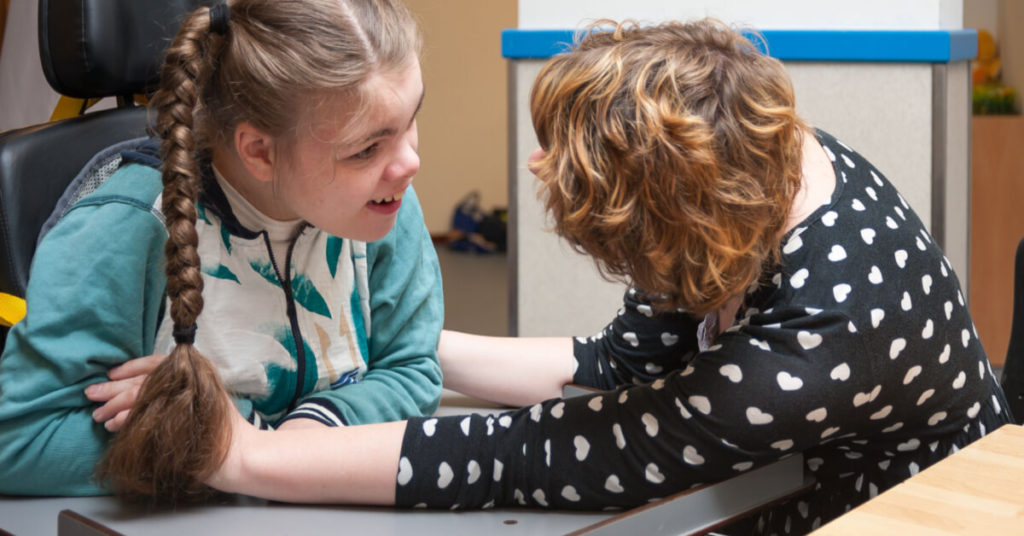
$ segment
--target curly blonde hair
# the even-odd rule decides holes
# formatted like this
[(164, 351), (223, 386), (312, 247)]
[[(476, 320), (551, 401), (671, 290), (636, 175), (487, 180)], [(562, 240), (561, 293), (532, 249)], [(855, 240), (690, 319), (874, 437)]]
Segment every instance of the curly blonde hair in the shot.
[(718, 21), (706, 19), (690, 23), (667, 23), (648, 28), (627, 21), (606, 32), (607, 20), (596, 23), (581, 34), (573, 50), (552, 59), (541, 71), (531, 91), (531, 110), (535, 131), (546, 155), (534, 164), (547, 209), (554, 219), (556, 231), (577, 249), (592, 256), (605, 276), (631, 280), (662, 309), (680, 307), (697, 316), (711, 312), (758, 281), (767, 263), (778, 262), (781, 235), (801, 179), (801, 142), (805, 126), (795, 112), (792, 83), (780, 62), (762, 53), (752, 41)]

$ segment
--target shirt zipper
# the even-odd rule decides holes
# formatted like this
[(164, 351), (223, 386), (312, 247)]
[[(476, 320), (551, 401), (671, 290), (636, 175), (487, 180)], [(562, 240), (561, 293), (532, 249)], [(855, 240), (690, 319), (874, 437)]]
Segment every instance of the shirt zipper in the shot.
[(285, 269), (283, 275), (277, 264), (270, 241), (269, 234), (265, 231), (261, 231), (273, 267), (285, 294), (287, 315), (290, 321), (296, 352), (297, 365), (296, 374), (296, 384), (295, 395), (288, 409), (294, 409), (295, 402), (302, 396), (304, 388), (304, 377), (306, 365), (306, 359), (303, 338), (299, 327), (294, 297), (290, 277), (290, 262), (294, 248), (304, 229), (299, 231), (289, 244), (286, 254)]

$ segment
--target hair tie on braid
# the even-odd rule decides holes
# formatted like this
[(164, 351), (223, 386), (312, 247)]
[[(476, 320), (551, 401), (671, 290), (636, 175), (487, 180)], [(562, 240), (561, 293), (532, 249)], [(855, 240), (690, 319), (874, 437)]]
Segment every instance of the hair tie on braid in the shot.
[(222, 35), (227, 35), (229, 28), (230, 11), (226, 2), (222, 2), (210, 8), (209, 12), (210, 24), (209, 28), (210, 32)]
[(195, 340), (195, 335), (197, 328), (197, 324), (193, 324), (191, 326), (185, 327), (175, 326), (172, 333), (176, 344), (193, 344)]

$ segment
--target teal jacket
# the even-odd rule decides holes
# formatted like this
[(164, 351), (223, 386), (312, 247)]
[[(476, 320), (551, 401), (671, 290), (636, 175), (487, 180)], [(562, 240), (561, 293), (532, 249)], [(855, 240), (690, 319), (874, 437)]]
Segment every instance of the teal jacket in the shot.
[[(287, 260), (273, 259), (264, 235), (239, 226), (214, 180), (206, 178), (197, 227), (204, 283), (204, 310), (199, 319), (196, 347), (217, 366), (240, 411), (254, 423), (273, 426), (290, 418), (311, 418), (330, 425), (380, 422), (430, 414), (439, 402), (442, 381), (435, 350), (443, 320), (443, 302), (438, 262), (414, 191), (405, 195), (394, 229), (382, 240), (368, 244), (335, 237), (308, 226), (293, 242)], [(166, 310), (163, 248), (167, 235), (159, 209), (162, 186), (151, 152), (126, 154), (117, 171), (97, 189), (74, 204), (38, 245), (31, 269), (26, 318), (10, 331), (0, 363), (0, 493), (34, 495), (85, 495), (106, 493), (91, 477), (110, 434), (90, 417), (97, 405), (84, 397), (85, 386), (106, 380), (106, 371), (126, 360), (171, 349), (170, 322)]]

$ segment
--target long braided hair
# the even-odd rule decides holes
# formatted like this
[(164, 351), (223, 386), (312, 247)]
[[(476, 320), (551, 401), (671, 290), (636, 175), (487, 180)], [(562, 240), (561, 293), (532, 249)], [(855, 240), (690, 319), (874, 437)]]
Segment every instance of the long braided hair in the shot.
[(235, 127), (244, 120), (279, 140), (276, 151), (287, 151), (301, 137), (300, 120), (313, 102), (326, 95), (358, 96), (361, 86), (373, 73), (401, 67), (420, 54), (420, 33), (412, 17), (398, 0), (234, 0), (229, 4), (199, 8), (187, 17), (166, 54), (159, 88), (150, 105), (156, 113), (155, 133), (162, 139), (162, 207), (168, 233), (165, 251), (169, 317), (173, 323), (175, 347), (168, 357), (148, 376), (123, 428), (114, 437), (104, 458), (97, 467), (97, 480), (113, 488), (122, 498), (178, 503), (206, 498), (212, 490), (203, 484), (222, 464), (230, 441), (229, 411), (235, 411), (214, 365), (201, 355), (194, 344), (197, 318), (203, 309), (203, 286), (195, 225), (200, 185), (200, 164), (214, 146), (230, 148)]

